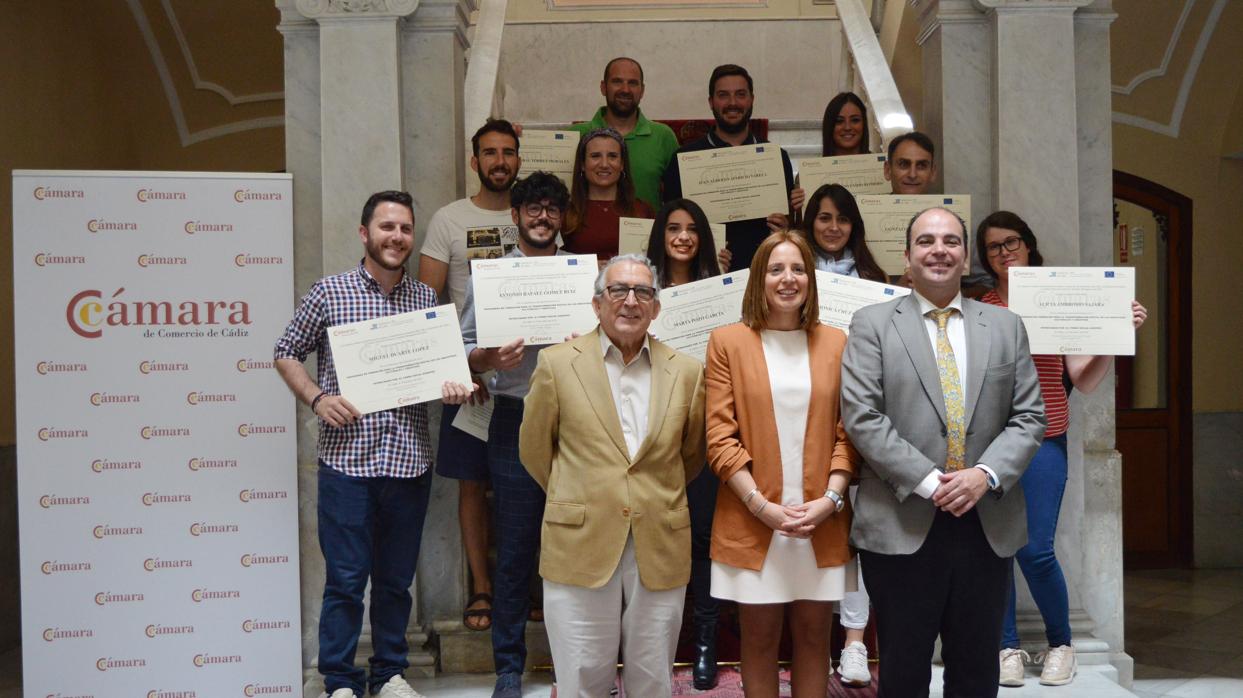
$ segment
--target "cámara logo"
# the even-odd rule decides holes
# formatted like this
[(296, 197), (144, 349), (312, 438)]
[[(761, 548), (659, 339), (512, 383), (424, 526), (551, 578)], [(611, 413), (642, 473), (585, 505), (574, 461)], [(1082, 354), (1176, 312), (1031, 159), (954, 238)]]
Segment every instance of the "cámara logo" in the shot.
[(282, 564), (286, 564), (290, 561), (288, 556), (279, 554), (273, 555), (264, 555), (253, 553), (247, 553), (240, 557), (240, 563), (242, 567), (247, 568), (258, 565)]
[(258, 696), (294, 694), (294, 687), (290, 685), (266, 684), (246, 684), (243, 689), (243, 694), (248, 698), (254, 698)]
[(163, 191), (143, 188), (136, 191), (136, 197), (139, 202), (146, 203), (151, 201), (174, 200), (187, 200), (187, 195), (185, 192), (173, 191)]
[(54, 373), (73, 373), (88, 372), (88, 367), (86, 364), (73, 362), (60, 362), (42, 361), (37, 363), (35, 369), (38, 374), (42, 375), (46, 375)]
[(141, 658), (125, 659), (116, 659), (109, 657), (98, 659), (95, 664), (96, 668), (101, 672), (105, 672), (110, 670), (146, 667), (146, 660)]
[(154, 689), (147, 692), (146, 698), (198, 698), (197, 693), (193, 690), (172, 690)]
[(240, 359), (236, 364), (237, 371), (244, 373), (253, 370), (272, 370), (275, 366), (274, 361), (268, 360)]
[(164, 569), (188, 568), (193, 566), (193, 561), (189, 559), (168, 560), (164, 560), (160, 558), (146, 558), (143, 563), (143, 569), (149, 572)]
[(91, 470), (97, 473), (102, 473), (107, 471), (126, 470), (137, 470), (142, 469), (142, 462), (137, 460), (129, 461), (116, 461), (105, 459), (96, 459), (91, 462)]
[(194, 391), (187, 394), (186, 400), (189, 405), (196, 406), (201, 404), (224, 403), (230, 403), (237, 402), (236, 394), (227, 393), (210, 393)]
[(286, 620), (269, 620), (247, 619), (242, 622), (241, 627), (242, 631), (249, 634), (250, 633), (268, 630), (274, 630), (287, 629), (291, 628), (291, 623)]
[(77, 628), (73, 629), (63, 628), (45, 628), (42, 633), (42, 638), (47, 642), (52, 642), (56, 640), (71, 639), (90, 638), (94, 637), (93, 629), (85, 628)]
[(212, 665), (241, 663), (243, 660), (240, 655), (219, 655), (197, 654), (192, 659), (193, 665), (198, 668)]
[(78, 496), (66, 497), (54, 495), (43, 495), (38, 500), (41, 507), (47, 509), (57, 506), (88, 505), (92, 502), (89, 496)]
[(95, 526), (92, 530), (92, 534), (94, 538), (102, 540), (106, 537), (116, 536), (143, 535), (144, 531), (141, 527), (134, 526), (126, 527), (114, 527), (104, 524)]
[(71, 439), (88, 438), (89, 434), (87, 430), (81, 429), (60, 429), (53, 427), (42, 427), (37, 432), (37, 437), (42, 441), (49, 441), (55, 439)]
[(254, 435), (275, 434), (281, 434), (286, 433), (286, 428), (282, 425), (267, 425), (245, 424), (239, 424), (236, 432), (242, 437), (246, 437)]
[(183, 227), (184, 233), (192, 235), (200, 233), (217, 232), (234, 232), (234, 225), (226, 223), (214, 223), (199, 221), (186, 221)]
[(191, 600), (196, 603), (201, 603), (205, 601), (233, 599), (241, 599), (241, 592), (237, 590), (216, 590), (197, 588), (191, 592)]
[(144, 375), (148, 375), (152, 373), (173, 372), (186, 372), (190, 370), (188, 363), (178, 362), (163, 362), (148, 360), (143, 360), (138, 365), (138, 371)]
[(258, 265), (279, 265), (284, 263), (284, 258), (279, 256), (270, 256), (252, 255), (243, 253), (235, 256), (234, 262), (237, 267), (242, 267)]
[(193, 625), (168, 626), (157, 624), (150, 624), (144, 629), (144, 633), (147, 637), (152, 639), (163, 636), (193, 634), (195, 630)]
[(252, 501), (277, 500), (284, 500), (288, 498), (288, 492), (281, 490), (266, 490), (244, 489), (239, 492), (239, 500), (244, 503), (248, 503)]
[(195, 522), (189, 526), (189, 531), (192, 536), (197, 537), (204, 535), (238, 533), (240, 529), (238, 525), (234, 524), (214, 524), (203, 522)]
[(92, 566), (90, 562), (62, 562), (54, 560), (50, 561), (44, 561), (40, 566), (40, 570), (43, 574), (48, 575), (65, 572), (75, 572), (92, 571)]
[[(190, 300), (181, 301), (155, 300), (128, 301), (119, 298), (126, 292), (122, 286), (110, 295), (111, 300), (105, 302), (101, 291), (94, 289), (80, 291), (70, 298), (66, 307), (66, 319), (71, 329), (80, 336), (93, 339), (102, 336), (103, 326), (143, 326), (162, 327), (166, 326), (195, 327), (226, 324), (232, 326), (251, 324), (248, 303), (244, 301)], [(160, 336), (204, 336), (201, 334), (167, 334), (160, 329)]]
[(181, 266), (188, 264), (187, 258), (183, 256), (155, 255), (149, 254), (144, 254), (137, 257), (137, 265), (142, 268), (146, 268), (156, 266)]
[(188, 460), (187, 467), (192, 471), (223, 469), (231, 469), (239, 467), (237, 461), (233, 459), (221, 459), (196, 457)]
[(96, 392), (90, 395), (89, 400), (90, 404), (94, 406), (100, 406), (114, 404), (137, 403), (141, 402), (140, 396), (136, 394), (115, 394)]
[(279, 201), (283, 198), (281, 193), (277, 192), (265, 192), (255, 191), (248, 189), (239, 189), (234, 192), (233, 197), (236, 203), (243, 203), (253, 201)]
[(53, 265), (63, 265), (67, 264), (74, 265), (86, 263), (86, 257), (78, 255), (57, 255), (41, 252), (34, 255), (34, 262), (37, 266), (42, 267)]
[(40, 201), (48, 199), (63, 198), (73, 198), (80, 199), (85, 198), (84, 190), (57, 189), (41, 186), (36, 186), (32, 192), (35, 199)]
[(140, 593), (124, 593), (98, 592), (94, 597), (95, 604), (101, 606), (114, 603), (125, 603), (144, 602), (144, 596)]
[(192, 503), (192, 498), (190, 494), (163, 494), (156, 492), (146, 492), (141, 497), (141, 501), (144, 506), (152, 506), (158, 504), (185, 503)]
[(139, 230), (137, 223), (129, 221), (113, 221), (102, 219), (94, 218), (86, 221), (86, 229), (92, 233), (97, 233), (103, 231), (135, 231)]
[(150, 440), (156, 438), (174, 438), (191, 436), (191, 430), (187, 427), (166, 427), (144, 426), (140, 429), (140, 436), (145, 440)]

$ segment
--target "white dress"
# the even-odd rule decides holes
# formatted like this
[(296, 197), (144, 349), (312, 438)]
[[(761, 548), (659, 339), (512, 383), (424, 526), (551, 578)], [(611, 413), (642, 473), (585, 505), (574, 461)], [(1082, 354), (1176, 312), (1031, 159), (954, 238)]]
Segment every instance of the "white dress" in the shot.
[[(774, 531), (772, 540), (760, 571), (738, 568), (713, 560), (711, 567), (711, 593), (713, 597), (751, 604), (785, 603), (797, 600), (840, 600), (846, 591), (855, 591), (857, 575), (853, 559), (843, 566), (818, 569), (810, 540), (784, 536)], [(802, 330), (783, 331), (763, 330), (761, 336), (770, 384), (782, 462), (783, 482), (781, 504), (791, 506), (803, 503), (803, 451), (810, 397), (810, 371), (806, 332)]]

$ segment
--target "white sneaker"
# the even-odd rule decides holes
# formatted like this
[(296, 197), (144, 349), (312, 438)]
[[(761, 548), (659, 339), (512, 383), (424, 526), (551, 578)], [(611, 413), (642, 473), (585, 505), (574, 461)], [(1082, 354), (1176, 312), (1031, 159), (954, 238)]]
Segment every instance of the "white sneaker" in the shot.
[(1023, 650), (1015, 648), (1001, 649), (999, 656), (1000, 666), (999, 685), (1010, 687), (1023, 687), (1025, 674), (1025, 663), (1030, 660), (1030, 656)]
[(426, 698), (416, 691), (399, 675), (395, 675), (388, 680), (382, 687), (378, 694), (379, 698)]
[(868, 666), (867, 648), (862, 642), (854, 641), (847, 645), (841, 652), (839, 669), (840, 679), (843, 684), (858, 687), (870, 685), (871, 676)]
[(1077, 671), (1077, 662), (1074, 649), (1071, 645), (1063, 645), (1058, 647), (1051, 647), (1043, 653), (1043, 666), (1040, 678), (1041, 685), (1056, 686), (1065, 685), (1072, 682)]
[(333, 691), (331, 695), (324, 693), (320, 693), (320, 698), (357, 698), (352, 689), (346, 688), (341, 688)]

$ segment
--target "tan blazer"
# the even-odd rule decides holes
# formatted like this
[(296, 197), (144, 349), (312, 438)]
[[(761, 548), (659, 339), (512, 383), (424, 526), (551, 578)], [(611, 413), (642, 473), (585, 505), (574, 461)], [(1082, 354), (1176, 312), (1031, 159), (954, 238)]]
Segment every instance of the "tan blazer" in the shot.
[[(710, 336), (706, 357), (708, 458), (710, 466), (723, 483), (741, 469), (749, 467), (761, 494), (771, 502), (780, 502), (782, 491), (782, 464), (767, 367), (759, 332), (739, 323), (716, 329)], [(804, 502), (823, 496), (831, 469), (856, 473), (859, 456), (846, 437), (839, 413), (841, 359), (847, 336), (837, 329), (819, 325), (808, 331), (811, 394), (804, 446), (803, 491)], [(710, 554), (712, 559), (739, 568), (760, 570), (774, 532), (751, 513), (729, 487), (724, 485), (719, 489), (714, 516)], [(847, 544), (852, 514), (848, 500), (843, 510), (827, 518), (811, 536), (818, 568), (843, 565), (854, 555)]]
[(542, 529), (540, 575), (548, 581), (591, 588), (600, 587), (610, 579), (618, 564), (628, 537), (633, 534), (638, 568), (643, 585), (650, 590), (668, 590), (689, 582), (691, 547), (686, 483), (696, 476), (704, 463), (704, 381), (701, 363), (655, 340), (650, 341), (652, 376), (648, 434), (632, 461), (625, 443), (602, 356), (598, 330), (541, 351), (525, 402), (524, 418), (520, 430), (520, 456), (523, 466), (547, 493)]

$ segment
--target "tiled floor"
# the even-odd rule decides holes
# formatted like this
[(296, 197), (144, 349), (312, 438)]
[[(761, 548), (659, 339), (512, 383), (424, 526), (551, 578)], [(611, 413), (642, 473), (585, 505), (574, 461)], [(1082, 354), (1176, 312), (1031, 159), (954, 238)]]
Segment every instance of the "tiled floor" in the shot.
[[(1136, 661), (1133, 692), (1141, 698), (1243, 698), (1243, 569), (1229, 570), (1158, 570), (1127, 573), (1125, 581), (1127, 651)], [(492, 682), (491, 676), (446, 676), (412, 683), (425, 694), (442, 698), (488, 696)], [(0, 698), (21, 698), (20, 648), (0, 654)], [(548, 674), (536, 674), (527, 679), (525, 694), (532, 698), (550, 695)], [(1046, 689), (1048, 695), (1087, 696), (1093, 680), (1080, 680), (1067, 689)], [(1001, 698), (1016, 698), (1021, 693), (1002, 690)], [(1045, 695), (1024, 690), (1021, 695)]]
[(1165, 696), (1184, 698), (1237, 698), (1243, 695), (1243, 569), (1228, 570), (1160, 570), (1131, 572), (1125, 577), (1126, 650), (1136, 661), (1133, 691), (1142, 698)]

